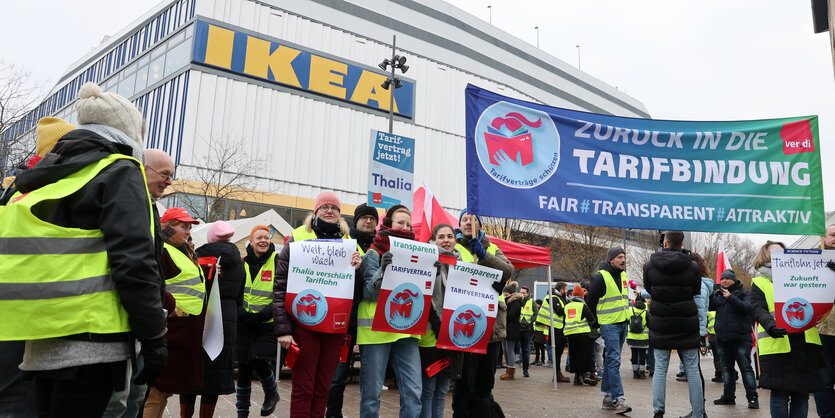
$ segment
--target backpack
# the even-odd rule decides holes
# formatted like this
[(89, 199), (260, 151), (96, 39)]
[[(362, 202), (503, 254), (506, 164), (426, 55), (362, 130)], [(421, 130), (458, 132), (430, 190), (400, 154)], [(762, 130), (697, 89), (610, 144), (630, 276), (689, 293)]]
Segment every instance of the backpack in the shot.
[(643, 328), (644, 328), (642, 315), (640, 313), (636, 313), (633, 308), (632, 312), (633, 314), (631, 317), (629, 327), (629, 332), (635, 334), (639, 334), (643, 333)]

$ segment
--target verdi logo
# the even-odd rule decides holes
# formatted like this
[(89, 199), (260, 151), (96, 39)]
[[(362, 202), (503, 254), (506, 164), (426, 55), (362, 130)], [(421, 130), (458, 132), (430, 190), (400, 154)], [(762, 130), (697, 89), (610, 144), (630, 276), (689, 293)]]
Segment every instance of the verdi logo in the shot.
[(556, 171), (559, 161), (559, 135), (551, 118), (546, 113), (505, 102), (499, 102), (485, 109), (478, 120), (474, 137), (479, 160), (484, 170), (496, 181), (512, 188), (533, 188), (545, 181)]
[(807, 119), (799, 121), (783, 124), (780, 134), (783, 141), (783, 149), (784, 155), (809, 152), (815, 151), (810, 121)]

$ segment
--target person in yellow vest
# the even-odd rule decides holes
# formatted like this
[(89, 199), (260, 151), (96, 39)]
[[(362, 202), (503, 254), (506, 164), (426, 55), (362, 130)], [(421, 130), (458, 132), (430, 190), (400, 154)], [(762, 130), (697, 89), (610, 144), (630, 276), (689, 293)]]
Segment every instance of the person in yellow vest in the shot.
[(631, 360), (634, 379), (646, 379), (645, 369), (647, 358), (647, 353), (649, 346), (649, 333), (647, 325), (649, 312), (643, 299), (639, 296), (635, 301), (630, 311), (630, 328), (627, 337), (627, 343), (631, 349)]
[(171, 352), (168, 363), (163, 371), (150, 387), (142, 416), (153, 418), (161, 417), (165, 410), (168, 398), (175, 393), (192, 392), (203, 387), (204, 370), (203, 365), (202, 336), (204, 320), (205, 286), (199, 265), (188, 243), (191, 233), (191, 226), (200, 223), (192, 218), (186, 209), (181, 207), (173, 207), (165, 211), (160, 219), (164, 241), (160, 265), (162, 276), (165, 281), (166, 299), (174, 299), (174, 309), (169, 313), (165, 337)]
[(134, 378), (143, 383), (154, 379), (164, 367), (169, 352), (163, 336), (166, 328), (158, 274), (154, 261), (153, 227), (150, 200), (142, 169), (143, 120), (140, 112), (126, 99), (114, 93), (105, 93), (94, 82), (81, 86), (75, 106), (80, 127), (62, 136), (50, 153), (33, 167), (20, 173), (15, 180), (17, 191), (0, 212), (0, 322), (0, 341), (26, 341), (20, 369), (34, 376), (37, 403), (42, 416), (102, 416), (112, 392), (124, 390), (124, 377), (133, 352), (134, 337), (140, 341), (145, 370)]
[(374, 242), (363, 259), (360, 272), (363, 282), (363, 301), (359, 304), (357, 342), (360, 347), (361, 359), (360, 382), (361, 388), (360, 417), (375, 417), (379, 415), (380, 397), (387, 364), (390, 360), (395, 373), (400, 394), (400, 417), (417, 417), (421, 410), (420, 398), (422, 390), (422, 384), (418, 343), (419, 335), (414, 336), (406, 334), (375, 331), (371, 329), (384, 272), (387, 265), (391, 263), (390, 238), (414, 239), (414, 233), (411, 226), (411, 213), (404, 205), (396, 205), (389, 208), (375, 236)]
[[(437, 340), (442, 324), (444, 298), (449, 268), (447, 264), (440, 263), (436, 276), (432, 298), (432, 309), (429, 315), (429, 322), (427, 332), (418, 340), (422, 371), (421, 418), (443, 418), (445, 401), (453, 379), (460, 377), (464, 353), (460, 351), (436, 349)], [(432, 230), (430, 241), (439, 246), (440, 254), (456, 258), (460, 258), (460, 254), (455, 248), (455, 236), (453, 227), (448, 224), (438, 224)], [(427, 375), (427, 368), (444, 359), (448, 360), (448, 365), (439, 372), (431, 377)]]
[(238, 365), (238, 378), (236, 386), (236, 408), (238, 416), (248, 416), (251, 404), (250, 400), (252, 388), (251, 381), (254, 373), (260, 382), (264, 393), (264, 401), (260, 412), (270, 414), (275, 408), (280, 397), (277, 391), (275, 375), (267, 362), (277, 357), (277, 344), (273, 326), (273, 290), (276, 273), (276, 256), (275, 247), (271, 240), (271, 229), (264, 225), (256, 225), (251, 231), (244, 259), (244, 285), (242, 291), (242, 304), (237, 313), (238, 317), (236, 345), (236, 354)]
[(526, 286), (521, 286), (520, 291), (523, 297), (523, 306), (520, 317), (520, 353), (518, 362), (523, 365), (523, 377), (530, 377), (529, 373), (530, 357), (530, 352), (533, 334), (533, 326), (534, 302), (530, 295), (530, 289)]
[[(557, 381), (563, 383), (567, 383), (571, 380), (562, 374), (561, 366), (562, 362), (561, 358), (567, 344), (567, 341), (563, 332), (564, 326), (564, 308), (567, 301), (567, 284), (563, 281), (556, 283), (553, 289), (553, 295), (549, 298), (545, 299), (537, 314), (536, 321), (544, 326), (544, 333), (548, 336), (545, 349), (548, 353), (549, 361), (545, 366), (549, 367), (555, 366), (550, 361), (556, 362), (557, 376)], [(554, 335), (550, 335), (552, 321), (554, 329)]]
[(786, 249), (785, 245), (780, 242), (767, 241), (755, 256), (753, 264), (760, 276), (753, 278), (750, 295), (754, 321), (758, 323), (757, 330), (757, 348), (760, 365), (760, 387), (771, 390), (770, 409), (772, 417), (806, 417), (808, 412), (808, 397), (810, 392), (819, 390), (824, 385), (819, 372), (822, 363), (821, 342), (817, 329), (813, 327), (802, 333), (794, 333), (788, 334), (786, 329), (778, 327), (774, 318), (775, 312), (774, 298), (775, 293), (772, 281), (771, 256), (771, 249)]
[[(345, 338), (346, 333), (327, 333), (312, 331), (299, 325), (293, 317), (285, 309), (285, 303), (290, 257), (290, 243), (312, 239), (349, 239), (349, 228), (345, 220), (341, 218), (342, 205), (337, 195), (331, 192), (322, 192), (317, 196), (313, 212), (307, 216), (303, 225), (295, 229), (277, 258), (277, 268), (273, 296), (275, 302), (274, 317), (274, 329), (279, 344), (284, 348), (289, 348), (293, 343), (299, 347), (299, 353), (293, 370), (290, 409), (290, 417), (324, 417), (327, 405), (328, 392)], [(359, 268), (361, 260), (358, 252), (353, 252), (351, 264), (355, 268)]]
[(546, 336), (545, 334), (546, 328), (544, 324), (536, 320), (538, 317), (538, 313), (543, 303), (542, 299), (538, 299), (534, 301), (533, 307), (534, 311), (533, 316), (533, 325), (532, 323), (533, 334), (532, 339), (535, 352), (535, 357), (534, 362), (530, 365), (542, 366), (545, 362), (545, 351)]
[(564, 307), (564, 327), (562, 331), (567, 339), (570, 359), (571, 372), (575, 374), (574, 385), (581, 386), (585, 384), (595, 386), (598, 381), (590, 377), (582, 377), (587, 373), (594, 372), (592, 328), (596, 328), (596, 318), (584, 300), (585, 290), (578, 285), (573, 288), (572, 295)]
[(625, 270), (626, 260), (625, 251), (619, 247), (612, 247), (607, 252), (605, 259), (601, 264), (599, 271), (593, 275), (586, 300), (591, 310), (596, 314), (605, 347), (604, 371), (602, 377), (601, 390), (604, 394), (602, 409), (615, 410), (619, 415), (631, 411), (631, 407), (627, 406), (620, 374), (621, 354), (623, 345), (626, 339), (628, 324), (628, 312), (629, 306), (627, 277)]
[[(350, 237), (357, 240), (358, 251), (360, 256), (364, 256), (372, 244), (379, 219), (378, 210), (363, 203), (355, 208), (353, 221), (354, 225), (350, 230)], [(345, 361), (338, 364), (332, 380), (328, 395), (327, 407), (325, 417), (342, 417), (342, 411), (344, 390), (346, 386), (349, 373), (354, 362), (354, 355), (346, 356)], [(357, 338), (357, 313), (362, 293), (361, 280), (355, 280), (355, 296), (349, 321), (348, 332), (344, 344), (352, 354)]]
[(713, 382), (719, 383), (723, 382), (723, 375), (716, 339), (715, 327), (716, 311), (714, 310), (708, 312), (708, 321), (707, 325), (708, 341), (708, 345), (713, 357), (714, 371), (715, 369), (714, 377), (710, 379)]
[[(456, 381), (453, 394), (453, 409), (455, 416), (487, 416), (487, 409), (492, 401), (492, 391), (495, 382), (494, 378), (500, 344), (506, 337), (505, 319), (506, 313), (506, 304), (500, 299), (495, 323), (485, 355), (470, 353), (465, 355), (462, 378)], [(465, 208), (459, 218), (459, 227), (456, 231), (456, 248), (462, 255), (462, 260), (496, 269), (502, 272), (502, 278), (493, 285), (494, 290), (500, 295), (515, 270), (513, 266), (498, 247), (492, 243), (481, 228), (481, 218)]]

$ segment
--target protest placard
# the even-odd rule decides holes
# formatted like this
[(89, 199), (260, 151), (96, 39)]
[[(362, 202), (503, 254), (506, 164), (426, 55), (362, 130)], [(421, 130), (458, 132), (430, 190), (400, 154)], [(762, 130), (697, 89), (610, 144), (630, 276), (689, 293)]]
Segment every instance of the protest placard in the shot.
[(774, 291), (775, 318), (778, 327), (783, 327), (791, 333), (804, 331), (822, 321), (832, 308), (835, 295), (835, 273), (827, 267), (827, 262), (835, 258), (835, 250), (803, 249), (774, 249), (772, 253), (772, 268)]
[(499, 270), (489, 268), (470, 263), (458, 262), (455, 266), (450, 266), (445, 294), (441, 331), (438, 337), (437, 348), (480, 353), (485, 353), (488, 342), (492, 333), (499, 302), (498, 296), (491, 286), (494, 282), (501, 280), (502, 274)]
[(347, 331), (353, 297), (355, 274), (355, 270), (351, 263), (351, 258), (356, 249), (356, 239), (344, 240), (308, 240), (290, 243), (290, 259), (285, 304), (285, 308), (302, 327), (318, 332), (331, 333), (343, 333)]
[(382, 208), (386, 209), (398, 204), (404, 205), (411, 209), (413, 205), (413, 188), (415, 139), (380, 131), (372, 130), (371, 135), (371, 148), (367, 202), (369, 206)]
[(390, 251), (392, 255), (392, 263), (385, 269), (377, 306), (371, 330), (378, 331), (412, 334), (425, 334), (429, 312), (431, 308), (431, 300), (437, 269), (434, 263), (438, 261), (438, 246), (414, 241), (391, 237)]

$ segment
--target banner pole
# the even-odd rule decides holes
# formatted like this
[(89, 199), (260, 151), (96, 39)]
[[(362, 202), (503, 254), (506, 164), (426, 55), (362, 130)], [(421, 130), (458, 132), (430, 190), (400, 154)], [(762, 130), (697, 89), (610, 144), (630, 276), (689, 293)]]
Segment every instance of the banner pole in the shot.
[[(555, 350), (555, 338), (554, 317), (553, 313), (554, 311), (553, 296), (552, 289), (553, 291), (551, 272), (551, 267), (549, 264), (547, 272), (549, 305), (551, 311), (549, 320), (550, 326), (550, 340), (552, 357), (555, 361), (557, 357)], [(553, 391), (557, 392), (557, 373), (560, 366), (557, 361), (552, 362), (553, 374)]]

